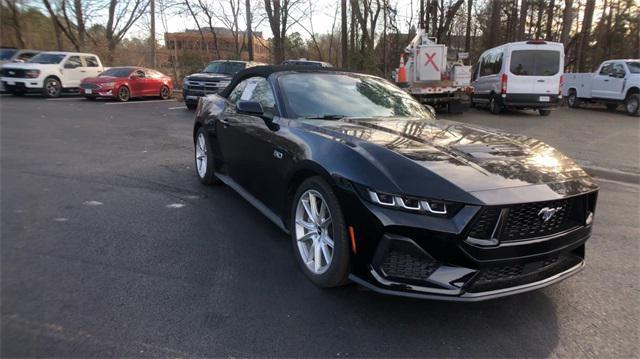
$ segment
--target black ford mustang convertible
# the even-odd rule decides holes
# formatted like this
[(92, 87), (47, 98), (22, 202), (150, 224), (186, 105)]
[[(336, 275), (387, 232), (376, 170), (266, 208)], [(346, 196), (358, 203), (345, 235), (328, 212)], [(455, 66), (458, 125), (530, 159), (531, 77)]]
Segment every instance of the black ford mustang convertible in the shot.
[(584, 267), (585, 244), (591, 233), (598, 188), (586, 173), (571, 160), (539, 140), (436, 118), (432, 112), (390, 83), (377, 77), (329, 69), (283, 66), (253, 68), (239, 72), (223, 92), (203, 98), (199, 104), (193, 131), (196, 172), (202, 184), (226, 183), (291, 236), (293, 250), (303, 272), (316, 284), (323, 287), (339, 286), (353, 281), (378, 292), (422, 298), (468, 301), (494, 298), (540, 288), (564, 279)]

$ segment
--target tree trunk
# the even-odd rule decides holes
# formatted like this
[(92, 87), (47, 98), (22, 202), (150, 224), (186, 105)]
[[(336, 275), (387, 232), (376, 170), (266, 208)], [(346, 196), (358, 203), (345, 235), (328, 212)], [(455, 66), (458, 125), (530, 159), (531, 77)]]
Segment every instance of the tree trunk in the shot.
[(595, 5), (595, 0), (587, 0), (583, 19), (581, 32), (580, 32), (578, 45), (576, 48), (576, 67), (579, 72), (585, 72), (588, 64), (587, 57), (585, 53), (587, 49), (590, 35), (590, 30), (592, 22)]
[(471, 24), (472, 14), (471, 16), (472, 10), (473, 2), (472, 0), (468, 0), (467, 8), (467, 12), (465, 40), (465, 52), (470, 52), (471, 46)]
[(519, 20), (517, 29), (516, 40), (521, 41), (525, 39), (526, 22), (529, 8), (529, 0), (522, 0), (522, 4), (521, 6)]
[[(154, 68), (156, 67), (156, 38), (155, 33), (156, 35), (155, 28), (155, 0), (150, 0), (150, 36), (149, 40), (150, 44), (150, 66)], [(75, 0), (78, 1), (80, 0)]]
[(563, 11), (562, 18), (562, 28), (560, 40), (564, 45), (565, 47), (568, 46), (570, 33), (573, 21), (573, 0), (565, 0), (565, 7)]
[(245, 5), (246, 11), (247, 33), (248, 53), (249, 61), (254, 61), (254, 41), (252, 27), (252, 21), (251, 2), (250, 0), (246, 0)]
[(550, 0), (549, 7), (548, 5), (547, 12), (547, 20), (545, 32), (545, 38), (548, 42), (553, 40), (552, 31), (552, 26), (554, 18), (554, 14), (555, 2), (554, 0)]
[(85, 46), (86, 36), (86, 32), (84, 20), (84, 15), (82, 5), (82, 0), (74, 0), (74, 10), (76, 21), (76, 25), (78, 37), (77, 38), (79, 50), (83, 50)]
[(52, 18), (52, 23), (54, 31), (54, 34), (56, 42), (56, 48), (55, 50), (59, 51), (63, 51), (62, 36), (60, 29), (58, 26), (57, 22), (53, 19)]
[(348, 45), (347, 40), (348, 42), (347, 25), (347, 0), (341, 0), (341, 61), (341, 66), (346, 69), (348, 65), (347, 58), (348, 60)]
[(491, 21), (489, 29), (490, 29), (489, 40), (489, 47), (496, 47), (499, 43), (500, 26), (501, 24), (500, 20), (501, 18), (501, 0), (491, 0), (491, 16), (490, 21)]
[(542, 20), (544, 13), (545, 8), (544, 7), (544, 2), (539, 2), (536, 4), (538, 7), (537, 11), (536, 26), (536, 39), (541, 39), (542, 37)]

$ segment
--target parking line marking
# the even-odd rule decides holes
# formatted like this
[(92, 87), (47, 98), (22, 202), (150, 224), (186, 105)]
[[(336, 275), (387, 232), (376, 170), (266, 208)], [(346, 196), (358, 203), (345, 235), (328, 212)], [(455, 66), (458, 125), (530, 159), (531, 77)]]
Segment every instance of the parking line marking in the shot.
[(46, 99), (46, 101), (57, 101), (74, 100), (85, 100), (85, 98), (77, 97), (66, 97), (64, 98), (56, 98)]
[(174, 102), (177, 100), (173, 99), (169, 99), (171, 100), (151, 100), (145, 101), (125, 102), (110, 102), (104, 104), (106, 105), (118, 105), (137, 104), (145, 104), (159, 102)]
[(176, 107), (171, 107), (167, 109), (169, 110), (174, 110), (183, 109), (187, 109), (186, 106), (180, 106)]

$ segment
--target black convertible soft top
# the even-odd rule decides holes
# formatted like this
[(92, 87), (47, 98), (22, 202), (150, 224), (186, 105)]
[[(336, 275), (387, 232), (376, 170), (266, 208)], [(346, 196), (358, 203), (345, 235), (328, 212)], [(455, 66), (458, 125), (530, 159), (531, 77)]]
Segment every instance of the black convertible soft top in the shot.
[(235, 88), (238, 83), (248, 78), (257, 76), (266, 78), (273, 73), (290, 71), (303, 72), (350, 72), (350, 71), (338, 68), (318, 67), (299, 65), (271, 65), (267, 66), (258, 66), (252, 67), (239, 71), (233, 78), (227, 87), (219, 93), (219, 95), (226, 98), (230, 94), (231, 90)]

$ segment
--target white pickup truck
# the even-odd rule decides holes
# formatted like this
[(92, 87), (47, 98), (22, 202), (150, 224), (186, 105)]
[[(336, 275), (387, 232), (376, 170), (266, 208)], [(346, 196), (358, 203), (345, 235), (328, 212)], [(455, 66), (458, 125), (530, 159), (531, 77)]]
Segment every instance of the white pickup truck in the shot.
[(625, 60), (608, 60), (603, 62), (595, 73), (565, 73), (562, 93), (565, 97), (569, 106), (573, 108), (579, 107), (581, 102), (597, 102), (606, 104), (608, 109), (613, 110), (620, 104), (624, 104), (627, 114), (634, 116), (638, 115), (640, 107), (640, 59), (629, 59)]
[(86, 53), (56, 52), (42, 52), (31, 58), (28, 62), (7, 64), (3, 66), (1, 79), (5, 89), (15, 95), (22, 95), (28, 92), (40, 92), (46, 97), (58, 97), (63, 90), (74, 90), (79, 88), (80, 83), (84, 78), (98, 76), (103, 70), (103, 66), (98, 56)]

